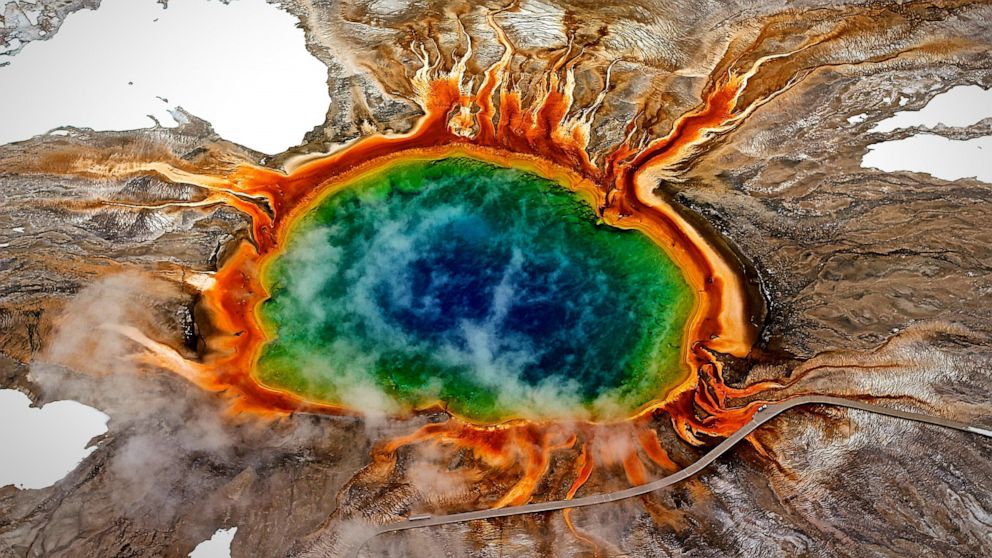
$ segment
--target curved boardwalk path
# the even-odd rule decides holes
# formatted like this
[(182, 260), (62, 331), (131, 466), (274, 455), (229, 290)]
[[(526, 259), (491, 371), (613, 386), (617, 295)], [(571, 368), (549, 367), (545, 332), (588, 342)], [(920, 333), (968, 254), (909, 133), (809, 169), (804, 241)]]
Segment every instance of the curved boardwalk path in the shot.
[(378, 526), (372, 535), (355, 548), (355, 556), (368, 541), (382, 533), (522, 514), (546, 512), (594, 505), (626, 499), (646, 494), (689, 478), (705, 468), (762, 425), (778, 415), (797, 406), (816, 404), (840, 406), (969, 432), (992, 438), (992, 430), (974, 426), (934, 416), (900, 410), (849, 399), (828, 396), (808, 395), (768, 404), (753, 416), (752, 420), (690, 465), (675, 473), (645, 484), (618, 491), (587, 496), (573, 499), (542, 502), (503, 508), (482, 510), (437, 516), (413, 516), (417, 518)]

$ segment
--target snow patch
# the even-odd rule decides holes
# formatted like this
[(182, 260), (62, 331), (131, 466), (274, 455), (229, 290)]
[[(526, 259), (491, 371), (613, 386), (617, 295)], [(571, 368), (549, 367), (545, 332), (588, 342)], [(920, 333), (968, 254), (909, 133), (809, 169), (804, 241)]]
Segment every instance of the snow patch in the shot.
[(227, 529), (218, 529), (211, 538), (198, 544), (188, 556), (191, 558), (230, 558), (231, 554), (230, 547), (237, 530), (237, 526)]
[(954, 140), (931, 134), (919, 134), (907, 138), (870, 145), (869, 150), (863, 157), (861, 167), (876, 168), (886, 172), (908, 171), (926, 173), (943, 180), (956, 180), (966, 178), (975, 178), (980, 181), (992, 183), (992, 136), (983, 137), (966, 140)]
[(857, 124), (862, 122), (866, 120), (868, 116), (867, 113), (861, 113), (848, 118), (847, 119), (848, 124)]
[[(940, 124), (950, 127), (964, 127), (972, 125), (986, 118), (992, 117), (992, 89), (986, 90), (976, 85), (954, 87), (932, 98), (923, 109), (916, 111), (900, 111), (891, 117), (880, 121), (870, 132), (889, 132), (899, 129), (917, 126), (933, 127)], [(900, 98), (900, 106), (904, 105), (904, 98)]]
[[(882, 142), (870, 145), (861, 162), (862, 167), (879, 169), (886, 172), (907, 171), (925, 173), (946, 180), (973, 178), (986, 182), (992, 182), (992, 137), (981, 137), (964, 140), (955, 140), (932, 134), (923, 133), (897, 140)], [(888, 132), (909, 127), (933, 127), (939, 125), (955, 128), (970, 126), (992, 116), (992, 89), (986, 90), (977, 86), (957, 86), (932, 98), (921, 111), (901, 111), (875, 125), (870, 132)], [(903, 106), (905, 97), (901, 97), (899, 103)]]
[(262, 0), (241, 0), (227, 4), (202, 0), (169, 0), (167, 10), (155, 0), (104, 0), (98, 10), (78, 12), (68, 17), (54, 39), (29, 43), (0, 70), (0, 143), (24, 140), (65, 125), (103, 130), (127, 130), (147, 127), (156, 121), (169, 128), (179, 124), (173, 114), (176, 106), (210, 122), (221, 137), (265, 153), (276, 154), (301, 143), (305, 134), (323, 122), (330, 102), (326, 67), (306, 50), (304, 34), (292, 15)]
[(38, 408), (31, 407), (31, 400), (20, 391), (9, 389), (0, 389), (0, 453), (3, 457), (0, 461), (0, 486), (13, 485), (21, 489), (38, 489), (53, 485), (77, 467), (79, 463), (95, 450), (95, 446), (86, 447), (86, 443), (94, 437), (106, 433), (109, 416), (95, 409), (71, 400), (53, 402)]

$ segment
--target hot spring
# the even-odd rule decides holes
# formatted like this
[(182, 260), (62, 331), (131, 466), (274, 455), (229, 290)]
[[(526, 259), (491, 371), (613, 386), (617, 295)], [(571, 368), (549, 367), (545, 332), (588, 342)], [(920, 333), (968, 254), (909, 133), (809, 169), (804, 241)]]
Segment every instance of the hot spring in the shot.
[(261, 272), (268, 298), (257, 310), (267, 340), (255, 364), (255, 378), (267, 386), (317, 401), (357, 408), (387, 401), (396, 408), (417, 409), (438, 405), (471, 421), (491, 423), (517, 418), (622, 417), (663, 396), (689, 373), (683, 358), (685, 328), (695, 299), (677, 265), (643, 233), (604, 225), (586, 199), (556, 182), (525, 171), (466, 158), (391, 162), (316, 201), (293, 222), (282, 246)]

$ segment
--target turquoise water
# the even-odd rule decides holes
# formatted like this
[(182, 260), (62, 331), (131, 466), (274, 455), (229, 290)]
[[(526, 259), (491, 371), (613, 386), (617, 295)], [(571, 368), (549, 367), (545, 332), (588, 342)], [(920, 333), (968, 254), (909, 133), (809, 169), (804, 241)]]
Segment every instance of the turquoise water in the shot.
[(577, 416), (624, 413), (660, 396), (684, 375), (679, 361), (683, 329), (694, 298), (675, 264), (643, 234), (602, 225), (584, 200), (555, 183), (526, 172), (467, 159), (395, 163), (320, 202), (293, 226), (282, 254), (265, 270), (263, 279), (271, 296), (259, 313), (272, 341), (263, 348), (256, 372), (263, 383), (316, 399), (361, 409), (396, 411), (440, 401), (456, 413), (483, 422), (515, 417)]

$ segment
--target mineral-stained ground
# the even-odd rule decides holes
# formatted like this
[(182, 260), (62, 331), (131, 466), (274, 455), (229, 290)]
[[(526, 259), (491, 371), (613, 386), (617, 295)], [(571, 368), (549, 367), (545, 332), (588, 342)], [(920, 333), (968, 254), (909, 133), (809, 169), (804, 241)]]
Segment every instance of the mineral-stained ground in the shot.
[[(576, 103), (593, 103), (611, 63), (611, 84), (592, 126), (590, 153), (605, 152), (633, 131), (635, 143), (666, 136), (679, 117), (701, 105), (709, 87), (729, 66), (771, 56), (742, 95), (769, 98), (735, 125), (715, 135), (658, 183), (658, 193), (715, 238), (724, 238), (755, 278), (767, 307), (759, 340), (748, 358), (727, 358), (724, 373), (729, 385), (802, 377), (773, 398), (808, 392), (856, 397), (992, 428), (992, 186), (973, 179), (946, 182), (921, 173), (887, 173), (859, 166), (868, 145), (920, 131), (870, 132), (874, 124), (900, 110), (920, 109), (936, 94), (963, 83), (992, 87), (992, 6), (982, 1), (865, 2), (523, 1), (514, 4), (434, 1), (392, 2), (282, 0), (278, 4), (299, 18), (310, 52), (327, 65), (332, 105), (300, 147), (271, 158), (227, 142), (193, 114), (179, 128), (116, 132), (76, 131), (0, 146), (0, 388), (20, 389), (38, 403), (73, 398), (112, 417), (96, 451), (57, 485), (41, 490), (0, 489), (0, 556), (183, 556), (220, 527), (238, 526), (232, 556), (340, 555), (372, 525), (395, 521), (413, 510), (441, 513), (483, 508), (511, 487), (521, 472), (512, 468), (491, 474), (466, 451), (442, 444), (408, 445), (383, 459), (382, 442), (448, 417), (439, 410), (404, 419), (297, 413), (274, 420), (232, 413), (228, 401), (142, 359), (135, 343), (112, 328), (133, 327), (194, 362), (211, 333), (198, 303), (199, 286), (250, 233), (251, 218), (194, 181), (149, 167), (156, 162), (219, 177), (243, 162), (279, 169), (306, 155), (326, 152), (360, 136), (408, 133), (423, 113), (409, 78), (421, 65), (415, 44), (427, 45), (443, 69), (455, 64), (470, 36), (475, 51), (466, 72), (478, 76), (503, 54), (487, 15), (495, 13), (516, 53), (510, 72), (522, 91), (534, 91), (569, 44), (582, 57), (574, 69)], [(364, 548), (368, 556), (989, 556), (992, 552), (992, 446), (983, 438), (854, 411), (810, 408), (787, 412), (696, 478), (642, 498), (572, 511), (573, 531), (559, 514), (527, 515), (384, 535)], [(579, 447), (556, 450), (530, 501), (562, 499), (574, 478)], [(651, 424), (674, 462), (686, 466), (702, 451), (678, 439), (666, 415)], [(40, 35), (7, 4), (0, 36), (7, 52)], [(593, 494), (629, 486), (621, 465), (596, 468), (581, 494)], [(98, 2), (39, 1), (50, 37), (66, 13)], [(992, 120), (965, 127), (931, 132), (958, 139), (990, 135)], [(666, 474), (652, 463), (649, 478)]]

